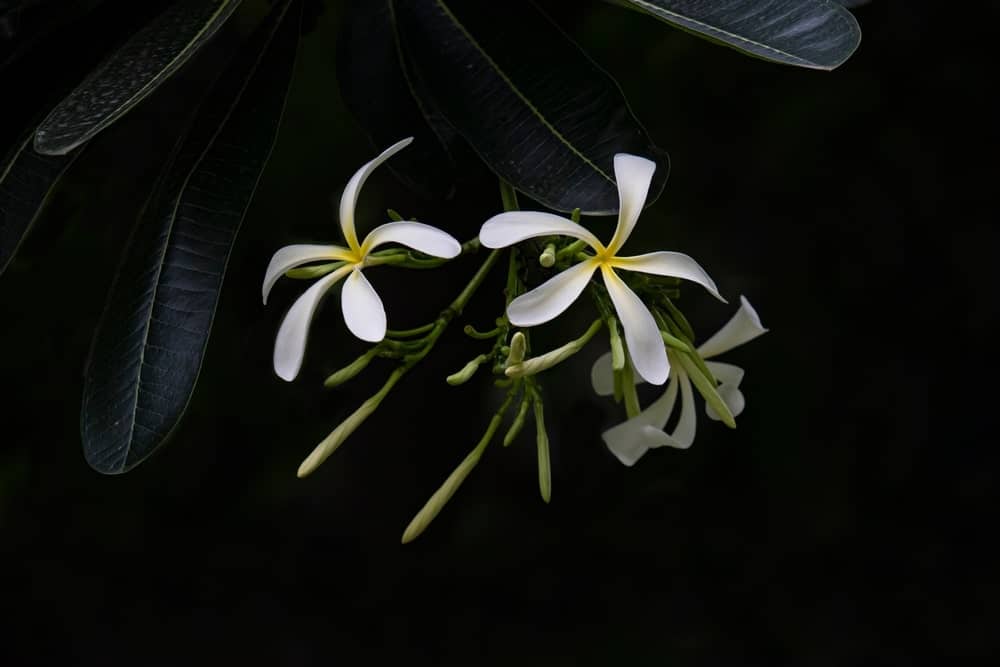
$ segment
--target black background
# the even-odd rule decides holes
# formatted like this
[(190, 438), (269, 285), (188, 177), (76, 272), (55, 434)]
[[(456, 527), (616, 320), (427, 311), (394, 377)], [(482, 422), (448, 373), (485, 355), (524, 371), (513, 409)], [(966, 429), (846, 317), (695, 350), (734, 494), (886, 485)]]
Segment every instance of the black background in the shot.
[[(745, 293), (772, 331), (724, 358), (746, 367), (747, 408), (735, 433), (703, 418), (694, 448), (655, 451), (628, 470), (604, 450), (598, 434), (618, 416), (585, 382), (598, 343), (545, 379), (555, 483), (550, 506), (538, 498), (532, 437), (488, 455), (421, 539), (404, 547), (398, 540), (407, 522), (478, 438), (497, 398), (485, 379), (452, 389), (442, 379), (480, 351), (455, 328), (429, 359), (407, 377), (372, 419), (309, 479), (297, 481), (294, 470), (315, 444), (378, 385), (383, 365), (336, 392), (322, 391), (321, 378), (365, 348), (344, 333), (338, 308), (327, 305), (316, 322), (305, 370), (294, 384), (281, 383), (270, 369), (271, 344), (281, 317), (303, 285), (283, 280), (266, 309), (259, 302), (259, 284), (272, 251), (287, 243), (337, 241), (332, 206), (349, 175), (376, 152), (338, 97), (334, 57), (340, 3), (330, 5), (303, 43), (283, 129), (234, 253), (202, 376), (187, 418), (170, 446), (126, 476), (100, 477), (83, 462), (78, 431), (82, 366), (120, 252), (186, 92), (201, 85), (197, 71), (236, 39), (242, 16), (186, 72), (94, 142), (64, 181), (16, 263), (0, 280), (0, 375), (4, 389), (0, 440), (0, 659), (7, 664), (372, 663), (390, 659), (419, 664), (778, 664), (801, 665), (911, 664), (928, 657), (986, 658), (993, 643), (995, 588), (982, 517), (993, 472), (980, 453), (990, 440), (969, 423), (981, 408), (976, 392), (959, 384), (960, 405), (930, 404), (932, 371), (967, 366), (987, 353), (968, 332), (989, 332), (987, 297), (957, 288), (983, 281), (954, 269), (990, 262), (989, 221), (974, 205), (988, 202), (992, 166), (971, 170), (959, 151), (988, 152), (991, 133), (966, 132), (991, 117), (978, 88), (995, 78), (969, 38), (934, 41), (945, 29), (928, 9), (878, 0), (857, 11), (865, 36), (857, 55), (833, 73), (793, 69), (753, 60), (604, 3), (546, 3), (568, 31), (619, 81), (634, 111), (674, 164), (664, 195), (641, 219), (630, 250), (677, 249), (698, 258), (732, 302)], [(64, 33), (2, 74), (7, 135), (40, 102), (74, 81), (142, 12), (122, 12)], [(376, 224), (385, 205), (468, 238), (500, 204), (489, 173), (468, 174), (457, 199), (443, 206), (412, 197), (383, 170), (364, 190), (360, 219)], [(415, 326), (439, 310), (473, 272), (475, 259), (430, 274), (370, 273), (395, 327)], [(732, 310), (691, 288), (682, 301), (699, 332), (711, 332)], [(541, 331), (541, 341), (555, 345), (583, 330), (590, 314), (582, 307)], [(482, 327), (496, 315), (499, 271), (466, 316)], [(930, 410), (943, 409), (950, 426), (930, 445)], [(596, 220), (599, 236), (610, 232), (612, 221)], [(960, 111), (960, 124), (939, 110)]]

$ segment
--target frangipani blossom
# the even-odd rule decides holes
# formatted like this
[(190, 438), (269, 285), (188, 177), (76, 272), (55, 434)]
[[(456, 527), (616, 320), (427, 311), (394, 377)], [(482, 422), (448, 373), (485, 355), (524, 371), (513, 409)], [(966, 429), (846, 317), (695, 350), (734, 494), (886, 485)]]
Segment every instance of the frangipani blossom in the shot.
[[(675, 363), (675, 372), (661, 397), (636, 416), (605, 431), (602, 436), (609, 449), (624, 465), (631, 466), (651, 448), (666, 446), (685, 449), (692, 445), (695, 437), (697, 419), (691, 380), (681, 363)], [(742, 295), (740, 309), (719, 331), (697, 348), (698, 353), (707, 360), (741, 345), (767, 332), (750, 303)], [(719, 382), (718, 393), (734, 416), (738, 416), (745, 408), (745, 400), (739, 386), (744, 376), (743, 369), (734, 365), (715, 361), (706, 361), (706, 366)], [(594, 389), (600, 395), (610, 395), (615, 391), (611, 355), (607, 353), (596, 361), (592, 368), (591, 378)], [(678, 422), (672, 433), (666, 433), (664, 429), (676, 403), (678, 388), (681, 395), (681, 410)], [(711, 406), (706, 403), (706, 413), (714, 420), (720, 420), (719, 416)], [(672, 357), (681, 353), (671, 349), (667, 353)]]
[(369, 255), (376, 247), (388, 243), (398, 243), (434, 257), (453, 258), (461, 253), (460, 243), (450, 235), (426, 224), (406, 221), (392, 222), (378, 226), (359, 243), (354, 221), (356, 204), (362, 186), (373, 170), (412, 142), (412, 137), (394, 144), (356, 172), (345, 188), (339, 205), (339, 222), (347, 247), (332, 245), (292, 245), (281, 248), (273, 256), (267, 268), (262, 290), (264, 304), (276, 281), (289, 270), (315, 261), (341, 261), (346, 263), (320, 279), (296, 300), (280, 326), (275, 343), (273, 362), (275, 373), (289, 382), (297, 376), (303, 360), (310, 323), (325, 293), (340, 281), (344, 280), (341, 298), (343, 317), (348, 328), (356, 337), (369, 342), (379, 342), (385, 337), (387, 320), (382, 301), (362, 272), (366, 265), (377, 264)]
[(722, 301), (715, 284), (705, 271), (690, 257), (681, 253), (663, 251), (628, 257), (617, 255), (633, 230), (645, 203), (656, 164), (646, 158), (619, 153), (614, 159), (614, 169), (620, 197), (620, 212), (614, 235), (607, 247), (582, 225), (556, 215), (542, 212), (512, 211), (497, 215), (483, 224), (479, 238), (484, 246), (492, 248), (506, 247), (530, 238), (554, 235), (568, 236), (584, 241), (594, 250), (593, 256), (563, 271), (536, 288), (514, 299), (506, 310), (510, 321), (517, 326), (528, 327), (550, 321), (568, 308), (586, 287), (594, 272), (600, 269), (603, 280), (624, 330), (625, 341), (635, 369), (643, 379), (653, 384), (663, 384), (668, 378), (670, 367), (659, 329), (653, 316), (641, 300), (616, 273), (616, 269), (687, 279), (699, 283)]

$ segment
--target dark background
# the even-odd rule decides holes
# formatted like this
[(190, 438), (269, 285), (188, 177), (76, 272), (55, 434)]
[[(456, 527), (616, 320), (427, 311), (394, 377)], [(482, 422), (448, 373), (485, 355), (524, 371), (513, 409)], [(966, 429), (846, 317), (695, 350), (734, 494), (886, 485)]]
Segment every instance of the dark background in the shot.
[[(484, 378), (456, 390), (442, 380), (480, 350), (454, 326), (431, 357), (406, 378), (374, 417), (307, 481), (294, 471), (315, 444), (378, 385), (387, 365), (334, 392), (320, 388), (325, 375), (364, 349), (344, 332), (337, 307), (328, 305), (317, 319), (304, 373), (289, 385), (270, 370), (271, 347), (281, 316), (304, 285), (283, 280), (266, 309), (259, 303), (259, 282), (272, 251), (287, 243), (336, 241), (332, 203), (353, 171), (376, 152), (338, 96), (334, 57), (340, 5), (333, 2), (303, 43), (282, 131), (235, 250), (198, 390), (183, 426), (167, 448), (126, 476), (100, 477), (83, 462), (78, 431), (82, 367), (118, 257), (187, 92), (202, 84), (196, 69), (237, 38), (239, 21), (175, 81), (96, 140), (66, 178), (17, 261), (0, 281), (0, 372), (4, 390), (0, 450), (0, 658), (5, 664), (372, 663), (391, 658), (417, 664), (764, 664), (813, 665), (910, 664), (927, 657), (985, 658), (993, 645), (996, 589), (979, 521), (993, 472), (969, 445), (987, 442), (963, 420), (979, 404), (964, 400), (944, 437), (929, 446), (929, 377), (936, 362), (959, 366), (975, 356), (955, 339), (992, 323), (974, 292), (936, 301), (942, 273), (990, 259), (983, 217), (961, 234), (950, 184), (962, 166), (941, 144), (957, 128), (936, 110), (962, 99), (964, 124), (990, 118), (971, 89), (992, 76), (964, 41), (929, 50), (937, 18), (910, 3), (876, 2), (857, 11), (865, 36), (857, 55), (833, 73), (798, 70), (753, 60), (604, 3), (562, 3), (561, 23), (617, 80), (653, 139), (670, 152), (674, 168), (663, 196), (644, 216), (629, 250), (678, 249), (700, 260), (731, 301), (745, 293), (771, 332), (724, 358), (747, 368), (747, 408), (735, 433), (702, 417), (695, 446), (688, 451), (656, 450), (629, 470), (605, 451), (598, 434), (618, 417), (584, 382), (602, 342), (545, 377), (555, 487), (550, 506), (539, 499), (531, 435), (505, 450), (495, 446), (420, 540), (401, 547), (402, 528), (478, 439), (497, 397)], [(413, 197), (382, 170), (366, 186), (360, 219), (375, 225), (387, 205), (468, 238), (501, 205), (489, 174), (469, 174), (455, 202), (438, 206)], [(107, 25), (85, 27), (3, 74), (3, 103), (17, 122), (64, 77), (74, 81), (69, 48), (97, 57), (114, 39)], [(474, 259), (437, 272), (405, 276), (388, 268), (369, 274), (386, 301), (392, 327), (416, 326), (438, 311), (474, 271)], [(733, 310), (690, 288), (681, 300), (699, 332), (712, 332)], [(551, 346), (582, 331), (590, 314), (582, 307), (541, 332)], [(481, 327), (496, 315), (499, 271), (466, 316)], [(984, 200), (990, 171), (970, 171), (962, 187), (961, 207)]]

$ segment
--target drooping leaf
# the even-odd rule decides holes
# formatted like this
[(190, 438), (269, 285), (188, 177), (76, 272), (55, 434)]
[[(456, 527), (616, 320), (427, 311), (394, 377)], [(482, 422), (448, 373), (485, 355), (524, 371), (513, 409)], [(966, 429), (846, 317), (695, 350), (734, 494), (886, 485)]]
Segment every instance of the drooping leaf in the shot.
[(44, 205), (58, 180), (75, 159), (77, 155), (61, 156), (38, 155), (31, 147), (32, 139), (30, 134), (11, 154), (5, 162), (0, 164), (0, 276), (4, 272)]
[(450, 196), (454, 188), (454, 162), (448, 148), (452, 142), (460, 140), (433, 105), (407, 70), (399, 49), (396, 22), (391, 0), (355, 0), (349, 8), (337, 46), (338, 79), (345, 103), (366, 130), (379, 150), (407, 136), (416, 137), (411, 147), (386, 164), (402, 181), (415, 190), (434, 198)]
[(395, 0), (396, 12), (403, 48), (442, 113), (493, 171), (529, 196), (552, 209), (569, 212), (578, 207), (587, 215), (616, 213), (619, 199), (613, 176), (613, 157), (618, 151), (647, 156), (659, 164), (649, 201), (653, 201), (662, 189), (670, 167), (666, 154), (655, 146), (631, 112), (616, 82), (593, 62), (532, 3), (525, 0), (486, 3), (475, 0)]
[(704, 0), (610, 0), (616, 4), (640, 11), (696, 35), (769, 61), (809, 68), (831, 70), (846, 61), (858, 46), (861, 38), (860, 28), (852, 14), (834, 0), (732, 0), (725, 2), (708, 2)]
[(239, 4), (240, 0), (182, 0), (171, 7), (148, 26), (137, 33), (91, 74), (51, 112), (38, 128), (35, 137), (35, 149), (42, 154), (61, 155), (67, 153), (88, 140), (122, 116), (158, 87), (206, 43), (225, 22)]
[(146, 458), (167, 439), (185, 412), (200, 371), (230, 253), (239, 227), (275, 141), (291, 78), (299, 36), (299, 16), (295, 0), (288, 1), (274, 9), (211, 92), (165, 171), (145, 215), (139, 221), (108, 301), (85, 376), (81, 428), (85, 457), (94, 470), (109, 474), (125, 472)]

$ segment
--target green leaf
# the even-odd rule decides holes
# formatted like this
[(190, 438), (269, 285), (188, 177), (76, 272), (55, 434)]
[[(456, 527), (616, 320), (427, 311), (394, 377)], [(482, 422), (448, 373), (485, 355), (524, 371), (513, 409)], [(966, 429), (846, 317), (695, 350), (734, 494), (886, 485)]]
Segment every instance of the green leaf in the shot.
[(414, 136), (413, 145), (385, 165), (402, 181), (417, 192), (433, 198), (448, 198), (454, 193), (455, 165), (449, 146), (461, 140), (422, 90), (421, 83), (413, 78), (398, 47), (398, 35), (391, 0), (359, 0), (352, 3), (344, 20), (342, 31), (337, 41), (337, 65), (338, 79), (344, 101), (370, 136), (378, 151), (408, 136)]
[(31, 146), (30, 134), (11, 154), (5, 162), (0, 164), (0, 276), (6, 269), (27, 233), (35, 221), (58, 180), (77, 156), (47, 156), (37, 154)]
[(63, 155), (87, 141), (122, 116), (157, 88), (211, 38), (239, 4), (240, 0), (185, 0), (175, 4), (144, 29), (137, 33), (91, 74), (51, 112), (38, 128), (35, 137), (35, 149), (42, 154)]
[(80, 427), (85, 457), (94, 470), (108, 474), (123, 473), (141, 462), (163, 443), (178, 424), (192, 395), (207, 345), (228, 259), (241, 223), (275, 141), (293, 69), (299, 36), (298, 13), (284, 21), (294, 0), (274, 9), (209, 94), (164, 172), (144, 216), (139, 221), (110, 296), (85, 375)]
[(834, 69), (848, 59), (858, 46), (861, 38), (860, 28), (852, 14), (834, 0), (741, 0), (726, 2), (706, 2), (702, 0), (611, 0), (616, 4), (643, 12), (688, 32), (763, 59), (784, 64), (824, 70)]
[(647, 156), (659, 163), (656, 178), (650, 192), (650, 203), (660, 192), (670, 169), (666, 154), (654, 145), (631, 112), (617, 84), (529, 1), (483, 2), (472, 0), (394, 0), (403, 49), (441, 112), (493, 171), (516, 188), (549, 208), (567, 212), (579, 207), (586, 214), (612, 214), (618, 210), (617, 187), (613, 178), (613, 154), (623, 152)]

